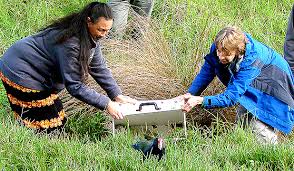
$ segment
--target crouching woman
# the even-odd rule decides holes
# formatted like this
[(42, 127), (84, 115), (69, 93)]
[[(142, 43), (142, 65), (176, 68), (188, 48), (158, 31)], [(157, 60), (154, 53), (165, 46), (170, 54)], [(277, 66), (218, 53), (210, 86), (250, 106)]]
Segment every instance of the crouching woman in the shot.
[[(201, 105), (205, 108), (209, 108), (228, 107), (239, 103), (240, 107), (237, 112), (236, 120), (252, 126), (253, 131), (257, 136), (257, 140), (264, 143), (277, 143), (277, 137), (276, 130), (289, 134), (293, 128), (294, 118), (294, 85), (293, 76), (290, 67), (283, 57), (272, 49), (251, 37), (249, 34), (245, 33), (236, 27), (226, 27), (219, 32), (216, 37), (214, 42), (211, 47), (210, 53), (205, 56), (205, 61), (199, 73), (192, 82), (187, 94), (184, 95), (185, 103), (182, 109), (188, 112), (197, 105)], [(216, 75), (226, 87), (225, 91), (220, 94), (209, 96), (200, 96), (203, 91), (209, 84), (213, 80)]]

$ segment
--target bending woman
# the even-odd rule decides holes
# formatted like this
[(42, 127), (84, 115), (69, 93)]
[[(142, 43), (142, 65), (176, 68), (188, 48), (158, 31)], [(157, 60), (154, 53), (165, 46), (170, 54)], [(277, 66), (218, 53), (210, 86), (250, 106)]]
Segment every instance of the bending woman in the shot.
[[(272, 49), (251, 37), (249, 34), (245, 33), (240, 29), (236, 27), (226, 27), (219, 32), (216, 37), (214, 42), (211, 47), (210, 53), (205, 56), (205, 62), (201, 69), (199, 74), (195, 78), (186, 95), (184, 95), (185, 103), (182, 109), (188, 112), (197, 105), (201, 105), (205, 108), (229, 107), (238, 103), (242, 106), (238, 109), (236, 120), (242, 123), (251, 125), (257, 136), (257, 140), (264, 143), (277, 143), (277, 138), (276, 129), (288, 134), (292, 131), (294, 122), (294, 82), (292, 73), (289, 65), (284, 58)], [(223, 93), (215, 95), (201, 97), (200, 95), (209, 84), (216, 76), (227, 88)]]
[[(120, 119), (124, 116), (117, 109), (118, 102), (134, 102), (135, 100), (123, 95), (120, 89), (106, 65), (100, 49), (99, 39), (105, 36), (112, 27), (113, 19), (111, 10), (106, 4), (97, 2), (92, 2), (79, 12), (71, 14), (57, 20), (36, 34), (22, 39), (13, 44), (4, 54), (0, 62), (0, 77), (3, 83), (7, 93), (8, 100), (16, 118), (22, 122), (25, 126), (36, 129), (41, 130), (47, 129), (52, 130), (64, 126), (66, 116), (63, 109), (62, 103), (57, 94), (64, 88), (73, 96), (86, 103), (102, 110), (106, 109), (113, 118)], [(83, 83), (89, 73), (106, 92), (108, 97), (97, 92)]]

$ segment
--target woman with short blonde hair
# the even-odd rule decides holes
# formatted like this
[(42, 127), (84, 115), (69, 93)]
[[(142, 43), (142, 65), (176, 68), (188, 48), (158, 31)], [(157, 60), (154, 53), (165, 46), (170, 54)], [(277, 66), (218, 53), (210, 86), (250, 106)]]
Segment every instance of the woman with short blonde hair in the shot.
[[(289, 65), (283, 57), (272, 49), (251, 37), (249, 34), (241, 32), (243, 31), (236, 27), (226, 27), (219, 32), (216, 37), (214, 42), (211, 47), (210, 53), (205, 56), (205, 62), (201, 69), (199, 74), (195, 78), (187, 93), (183, 96), (184, 100), (183, 110), (188, 112), (194, 107), (199, 104), (206, 108), (228, 107), (239, 103), (240, 107), (237, 113), (236, 121), (250, 125), (257, 137), (257, 140), (263, 143), (278, 143), (277, 138), (276, 129), (288, 134), (292, 131), (294, 123), (294, 82), (292, 73)], [(226, 87), (226, 90), (222, 93), (216, 95), (200, 97), (200, 95), (215, 77), (216, 75)]]
[(245, 46), (247, 42), (246, 36), (245, 35), (241, 29), (235, 26), (231, 26), (233, 27), (226, 27), (224, 28), (217, 34), (215, 39), (214, 42), (216, 45), (216, 46), (220, 48), (219, 50), (223, 50), (228, 52), (231, 51), (237, 51), (238, 55), (243, 55), (245, 51)]

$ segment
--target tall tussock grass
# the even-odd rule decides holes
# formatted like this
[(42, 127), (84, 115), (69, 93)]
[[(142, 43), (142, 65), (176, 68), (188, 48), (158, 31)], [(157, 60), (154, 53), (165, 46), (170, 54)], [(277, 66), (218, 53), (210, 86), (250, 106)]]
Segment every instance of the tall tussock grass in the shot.
[[(114, 77), (121, 88), (124, 95), (128, 95), (139, 100), (145, 100), (166, 99), (175, 97), (184, 93), (186, 88), (181, 84), (181, 80), (179, 78), (176, 63), (176, 59), (171, 52), (170, 46), (162, 34), (159, 32), (155, 22), (139, 16), (132, 12), (132, 20), (128, 23), (125, 34), (122, 38), (114, 37), (102, 41), (102, 49), (108, 65), (111, 70)], [(69, 94), (63, 94), (63, 98), (65, 102), (65, 107), (68, 109), (76, 109), (74, 110), (69, 110), (68, 112), (80, 110), (91, 111), (95, 111), (95, 109), (76, 100), (71, 98)], [(86, 84), (100, 92), (103, 92), (97, 83), (91, 78), (90, 78)], [(135, 35), (133, 29), (135, 29), (138, 35)]]
[[(165, 136), (167, 150), (164, 159), (159, 162), (154, 157), (142, 162), (142, 154), (132, 149), (131, 145), (139, 137), (132, 131), (122, 131), (114, 136), (108, 136), (100, 141), (92, 141), (99, 140), (105, 129), (108, 120), (95, 109), (80, 102), (63, 92), (63, 101), (70, 117), (66, 126), (69, 132), (61, 135), (37, 135), (23, 127), (16, 124), (8, 103), (3, 86), (0, 82), (0, 170), (294, 170), (294, 134), (290, 135), (283, 143), (273, 146), (259, 145), (255, 140), (254, 134), (238, 126), (233, 129), (226, 126), (234, 120), (234, 108), (206, 110), (201, 108), (196, 108), (194, 112), (189, 114), (190, 122), (187, 139), (177, 141)], [(171, 98), (185, 92), (204, 61), (203, 56), (207, 53), (217, 31), (226, 25), (234, 24), (239, 26), (258, 40), (282, 53), (287, 19), (293, 2), (286, 0), (232, 1), (198, 0), (156, 0), (151, 22), (132, 16), (125, 34), (122, 38), (116, 38), (106, 39), (101, 42), (104, 56), (115, 78), (125, 94), (138, 99), (146, 100)], [(0, 55), (13, 43), (23, 37), (34, 33), (52, 20), (79, 9), (91, 0), (0, 0)], [(202, 95), (210, 95), (222, 92), (224, 88), (216, 78)], [(89, 78), (88, 84), (99, 91), (103, 92), (95, 82)], [(134, 28), (138, 29), (140, 38), (135, 41), (132, 37)], [(199, 126), (191, 126), (194, 122), (200, 125), (212, 125), (207, 129), (199, 129)], [(144, 26), (139, 26), (138, 22), (144, 22)], [(218, 119), (223, 117), (224, 123)]]
[[(194, 76), (199, 70), (203, 60), (204, 48), (198, 47), (193, 52), (190, 59), (185, 59), (180, 49), (174, 49), (173, 44), (169, 43), (167, 38), (163, 35), (158, 26), (160, 25), (158, 20), (147, 19), (140, 16), (132, 11), (131, 16), (123, 36), (112, 36), (111, 38), (105, 39), (101, 42), (103, 53), (111, 70), (114, 77), (125, 95), (128, 95), (139, 100), (146, 100), (165, 99), (172, 98), (185, 93)], [(188, 120), (193, 124), (209, 126), (213, 120), (219, 117), (225, 121), (232, 122), (234, 119), (234, 108), (224, 109), (217, 109), (205, 110), (199, 108), (188, 114)], [(64, 105), (67, 110), (67, 114), (71, 115), (76, 113), (95, 114), (98, 110), (73, 98), (64, 91), (62, 94)], [(205, 94), (215, 94), (221, 92), (224, 88), (216, 78)], [(91, 77), (86, 84), (100, 92), (104, 92)], [(203, 32), (201, 39), (209, 38)], [(190, 74), (184, 74), (183, 71), (188, 72)], [(207, 32), (206, 25), (204, 31)], [(175, 17), (174, 20), (180, 20)]]
[[(112, 71), (115, 78), (125, 94), (138, 99), (164, 99), (174, 97), (185, 92), (194, 77), (198, 73), (203, 61), (203, 56), (207, 53), (215, 35), (221, 28), (227, 25), (235, 25), (239, 26), (259, 40), (272, 47), (281, 53), (283, 43), (287, 20), (292, 4), (290, 1), (275, 1), (271, 2), (267, 1), (233, 1), (229, 3), (225, 1), (188, 0), (179, 0), (165, 1), (156, 1), (151, 20), (146, 20), (134, 14), (133, 11), (125, 36), (121, 39), (115, 38), (107, 39), (102, 42), (103, 52)], [(10, 0), (8, 1), (0, 0), (2, 15), (0, 15), (0, 52), (1, 54), (15, 41), (25, 36), (32, 34), (44, 26), (49, 22), (58, 16), (62, 16), (70, 12), (77, 10), (90, 1), (86, 0), (70, 1), (59, 1), (55, 0), (45, 1), (22, 1)], [(208, 110), (198, 109), (189, 115), (192, 121), (196, 121), (201, 124), (209, 125), (213, 119), (219, 116), (226, 121), (234, 121), (234, 108), (227, 109), (220, 109)], [(95, 114), (97, 110), (71, 97), (64, 91), (62, 94), (66, 109), (69, 115), (76, 113)], [(220, 82), (216, 79), (206, 90), (203, 94), (208, 95), (219, 93), (224, 89)], [(132, 39), (132, 32), (135, 27), (139, 32), (139, 38), (136, 40)], [(101, 92), (98, 85), (90, 78), (88, 84)]]
[[(184, 67), (178, 53), (174, 53), (171, 45), (159, 30), (158, 25), (158, 21), (144, 18), (133, 12), (131, 14), (132, 17), (127, 26), (124, 35), (115, 36), (105, 39), (101, 43), (103, 52), (109, 66), (115, 79), (125, 95), (128, 95), (139, 100), (145, 100), (168, 99), (184, 94), (187, 89), (187, 77), (191, 77), (193, 72), (189, 74), (191, 76), (183, 76), (178, 67)], [(188, 114), (188, 120), (193, 124), (209, 126), (217, 118), (221, 118), (225, 121), (232, 122), (234, 119), (234, 108), (224, 109), (217, 109), (205, 110), (198, 108), (196, 110)], [(73, 98), (68, 94), (64, 92), (62, 94), (64, 105), (67, 110), (68, 115), (78, 114), (94, 115), (98, 110)], [(222, 91), (224, 87), (220, 85), (217, 79), (212, 83), (213, 87), (208, 90), (205, 94), (215, 94)], [(89, 78), (87, 84), (91, 87), (102, 93), (104, 92), (95, 81), (94, 79)], [(200, 65), (202, 60), (196, 56), (192, 59), (196, 65)], [(187, 70), (196, 70), (191, 68), (186, 67)], [(189, 63), (187, 60), (187, 66)]]

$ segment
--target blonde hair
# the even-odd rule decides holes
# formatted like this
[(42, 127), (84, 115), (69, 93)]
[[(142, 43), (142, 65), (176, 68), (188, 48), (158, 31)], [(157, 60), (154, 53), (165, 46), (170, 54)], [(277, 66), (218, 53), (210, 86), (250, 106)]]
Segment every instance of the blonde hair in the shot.
[(245, 35), (241, 29), (235, 26), (228, 26), (219, 31), (214, 41), (215, 44), (217, 48), (221, 48), (220, 51), (223, 51), (227, 53), (227, 54), (231, 54), (229, 53), (235, 50), (237, 55), (243, 55), (245, 52), (245, 48), (246, 44), (248, 41)]

